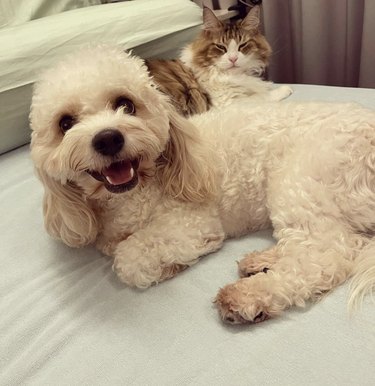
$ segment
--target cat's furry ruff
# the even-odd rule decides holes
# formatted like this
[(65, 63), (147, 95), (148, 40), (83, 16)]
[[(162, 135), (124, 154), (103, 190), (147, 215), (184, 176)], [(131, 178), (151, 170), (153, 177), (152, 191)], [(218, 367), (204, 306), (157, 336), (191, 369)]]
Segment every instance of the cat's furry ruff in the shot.
[[(197, 262), (201, 256), (220, 248), (225, 238), (238, 236), (273, 225), (277, 245), (265, 251), (254, 253), (240, 263), (241, 280), (220, 290), (216, 302), (223, 320), (232, 323), (256, 322), (277, 315), (292, 305), (300, 306), (337, 286), (355, 273), (352, 304), (375, 284), (374, 261), (375, 242), (373, 238), (375, 209), (375, 112), (353, 104), (303, 103), (275, 103), (254, 105), (238, 102), (220, 111), (213, 110), (194, 117), (190, 122), (177, 114), (165, 97), (154, 85), (142, 61), (117, 48), (100, 47), (78, 53), (44, 74), (34, 91), (31, 113), (32, 140), (31, 155), (45, 190), (44, 203), (45, 224), (48, 232), (71, 246), (78, 247), (91, 243), (114, 259), (114, 269), (120, 279), (130, 285), (144, 288), (172, 276), (184, 268)], [(92, 170), (100, 173), (116, 164), (138, 159), (133, 178), (137, 183), (120, 195), (108, 191), (108, 183), (92, 178)], [(124, 146), (113, 156), (100, 154), (93, 146), (93, 138), (113, 127), (124, 137)], [(134, 101), (135, 110), (130, 114), (114, 103), (119, 97)], [(60, 120), (70, 114), (75, 124), (63, 134)]]

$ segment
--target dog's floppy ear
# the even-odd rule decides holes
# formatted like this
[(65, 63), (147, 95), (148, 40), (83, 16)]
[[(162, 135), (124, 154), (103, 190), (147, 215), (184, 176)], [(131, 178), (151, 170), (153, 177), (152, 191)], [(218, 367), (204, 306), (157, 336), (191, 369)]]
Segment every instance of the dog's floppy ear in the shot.
[(94, 212), (82, 196), (79, 188), (69, 182), (64, 185), (48, 176), (44, 171), (37, 169), (37, 173), (44, 186), (45, 191), (43, 203), (44, 220), (46, 229), (51, 236), (55, 238), (60, 239), (66, 244), (72, 247), (80, 247), (92, 243), (96, 239), (98, 228), (96, 218)]
[(157, 173), (157, 177), (165, 191), (177, 198), (193, 202), (201, 202), (210, 198), (214, 193), (215, 184), (214, 181), (215, 176), (211, 167), (212, 165), (211, 153), (208, 148), (204, 147), (200, 140), (197, 129), (194, 125), (171, 109), (170, 116), (170, 139), (162, 155), (160, 164)]

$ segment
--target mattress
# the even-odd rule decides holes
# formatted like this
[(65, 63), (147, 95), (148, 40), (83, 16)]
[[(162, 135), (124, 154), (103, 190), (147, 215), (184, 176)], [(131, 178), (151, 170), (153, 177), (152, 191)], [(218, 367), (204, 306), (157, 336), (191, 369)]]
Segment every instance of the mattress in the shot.
[[(44, 231), (41, 211), (42, 188), (33, 173), (28, 146), (0, 156), (0, 276), (0, 385), (205, 385), (375, 385), (375, 306), (368, 298), (360, 313), (350, 318), (346, 309), (348, 286), (344, 285), (319, 302), (304, 309), (293, 309), (278, 318), (257, 325), (229, 326), (221, 322), (212, 301), (218, 289), (237, 278), (236, 263), (246, 252), (271, 246), (274, 242), (269, 230), (226, 242), (221, 250), (203, 258), (201, 262), (171, 280), (143, 291), (128, 288), (117, 280), (111, 269), (111, 261), (92, 248), (71, 249), (50, 238)], [(356, 101), (375, 109), (375, 90), (296, 85), (291, 99)]]

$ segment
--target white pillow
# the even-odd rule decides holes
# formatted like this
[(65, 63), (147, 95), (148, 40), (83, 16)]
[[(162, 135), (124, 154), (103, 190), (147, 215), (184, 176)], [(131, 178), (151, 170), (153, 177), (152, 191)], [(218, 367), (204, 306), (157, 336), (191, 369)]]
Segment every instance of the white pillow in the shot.
[(0, 0), (0, 28), (10, 26), (12, 26), (24, 23), (28, 21), (40, 18), (65, 11), (89, 6), (101, 4), (101, 0), (21, 0)]

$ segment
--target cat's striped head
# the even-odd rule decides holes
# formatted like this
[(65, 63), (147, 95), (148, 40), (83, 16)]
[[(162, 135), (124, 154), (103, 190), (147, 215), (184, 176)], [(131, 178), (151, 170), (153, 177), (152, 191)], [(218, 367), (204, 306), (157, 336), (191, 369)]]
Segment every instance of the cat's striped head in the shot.
[(219, 20), (209, 8), (204, 7), (203, 12), (203, 19), (204, 23), (203, 30), (194, 42), (191, 43), (184, 51), (181, 59), (188, 65), (198, 70), (208, 70), (214, 67), (221, 72), (244, 73), (252, 75), (261, 75), (268, 64), (269, 58), (271, 54), (271, 48), (264, 36), (261, 33), (259, 28), (260, 20), (259, 16), (260, 10), (256, 5), (243, 20), (232, 23), (225, 23)]

